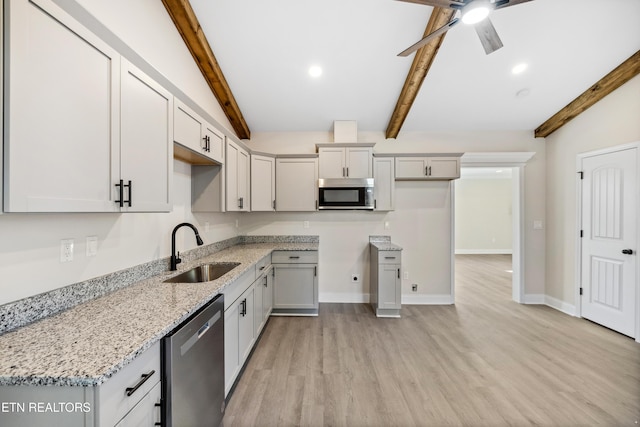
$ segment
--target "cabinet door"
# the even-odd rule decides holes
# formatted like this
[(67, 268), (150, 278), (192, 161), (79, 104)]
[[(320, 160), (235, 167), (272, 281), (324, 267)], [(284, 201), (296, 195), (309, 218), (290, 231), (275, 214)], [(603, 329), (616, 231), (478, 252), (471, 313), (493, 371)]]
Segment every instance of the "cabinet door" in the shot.
[(206, 153), (208, 157), (222, 164), (224, 163), (224, 144), (225, 138), (224, 134), (206, 122), (202, 126), (202, 130), (201, 141), (205, 142)]
[(378, 307), (381, 309), (401, 309), (400, 265), (396, 264), (379, 264), (378, 271)]
[(318, 307), (317, 270), (317, 265), (301, 264), (280, 264), (274, 266), (275, 271), (273, 308), (284, 309), (313, 309)]
[(372, 148), (368, 147), (350, 147), (346, 149), (346, 177), (351, 178), (369, 178), (373, 177), (372, 164)]
[(323, 147), (319, 149), (319, 178), (323, 179), (332, 178), (346, 178), (345, 148), (339, 147)]
[[(127, 61), (123, 60), (121, 80), (121, 164), (120, 178), (126, 183), (131, 180), (131, 185), (122, 191), (123, 197), (132, 204), (124, 203), (123, 211), (138, 212), (169, 212), (172, 208), (171, 196), (173, 169), (173, 145), (171, 140), (172, 132), (173, 95)], [(119, 191), (114, 184), (114, 191)], [(118, 200), (119, 194), (113, 195)]]
[(14, 212), (96, 212), (117, 210), (112, 198), (112, 185), (119, 171), (119, 157), (120, 55), (49, 0), (32, 1), (12, 1), (8, 11), (9, 30), (6, 42), (5, 84), (9, 96), (5, 118), (4, 159), (5, 177), (4, 210)]
[(376, 158), (373, 160), (374, 172), (374, 180), (375, 184), (374, 189), (374, 209), (380, 211), (390, 211), (394, 209), (395, 176), (394, 171), (394, 157), (385, 157), (383, 158)]
[(174, 121), (173, 140), (183, 146), (203, 155), (206, 155), (206, 145), (201, 136), (202, 132), (203, 120), (192, 110), (180, 101), (176, 100), (175, 104)]
[(251, 155), (251, 211), (273, 211), (275, 202), (275, 158), (256, 155)]
[(253, 285), (247, 289), (239, 299), (240, 300), (239, 309), (239, 330), (238, 334), (239, 354), (239, 364), (241, 368), (252, 349), (255, 340), (254, 317), (254, 310), (255, 300), (254, 298), (255, 292)]
[(225, 167), (226, 171), (226, 211), (240, 211), (240, 203), (238, 189), (238, 160), (240, 153), (240, 147), (230, 141), (227, 141), (226, 148), (226, 163)]
[(317, 210), (318, 173), (318, 158), (278, 158), (276, 161), (276, 211), (313, 211)]
[(460, 159), (457, 157), (434, 157), (429, 159), (429, 178), (434, 179), (455, 179), (460, 177)]
[(254, 329), (254, 338), (258, 337), (264, 323), (263, 313), (264, 293), (264, 288), (265, 276), (260, 276), (254, 283), (253, 287), (254, 289), (254, 299), (253, 297), (254, 305), (253, 315)]
[(249, 153), (242, 149), (240, 149), (238, 153), (238, 164), (237, 169), (238, 175), (237, 179), (238, 187), (238, 195), (240, 202), (239, 210), (247, 212), (250, 210), (250, 158)]
[(397, 157), (395, 164), (395, 173), (396, 179), (418, 178), (423, 179), (427, 177), (427, 159), (422, 157)]
[(236, 300), (225, 312), (224, 350), (225, 354), (225, 396), (228, 394), (241, 368), (239, 348), (239, 332), (240, 304), (241, 300)]
[(265, 280), (264, 284), (265, 288), (263, 291), (263, 316), (264, 322), (266, 322), (271, 313), (273, 306), (273, 291), (274, 275), (275, 271), (272, 267), (265, 275)]

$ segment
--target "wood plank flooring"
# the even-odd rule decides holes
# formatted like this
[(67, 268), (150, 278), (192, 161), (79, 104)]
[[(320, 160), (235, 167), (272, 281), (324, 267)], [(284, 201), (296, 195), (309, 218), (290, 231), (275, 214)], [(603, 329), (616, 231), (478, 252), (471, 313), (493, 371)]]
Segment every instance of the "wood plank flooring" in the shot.
[(640, 343), (582, 319), (577, 319), (545, 306), (521, 305), (511, 301), (510, 257), (501, 255), (456, 255), (456, 306), (403, 306), (401, 319), (377, 319), (368, 304), (321, 304), (318, 318), (272, 317), (269, 322), (227, 406), (223, 426), (504, 426), (508, 425), (579, 426), (637, 426), (640, 421)]

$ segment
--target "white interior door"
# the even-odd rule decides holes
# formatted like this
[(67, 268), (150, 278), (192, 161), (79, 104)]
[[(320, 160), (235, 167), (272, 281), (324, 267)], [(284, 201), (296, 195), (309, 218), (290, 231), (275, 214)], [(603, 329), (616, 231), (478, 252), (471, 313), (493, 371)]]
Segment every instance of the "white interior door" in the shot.
[(581, 268), (582, 284), (582, 316), (626, 335), (635, 336), (636, 297), (637, 287), (637, 229), (638, 225), (637, 212), (637, 147), (583, 158), (582, 215), (582, 228), (583, 232)]

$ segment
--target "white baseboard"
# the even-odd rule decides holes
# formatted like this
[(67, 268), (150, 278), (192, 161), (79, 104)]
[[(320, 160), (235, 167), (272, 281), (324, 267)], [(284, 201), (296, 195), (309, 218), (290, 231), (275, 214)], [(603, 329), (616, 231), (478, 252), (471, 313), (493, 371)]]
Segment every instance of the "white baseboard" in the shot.
[(356, 293), (319, 293), (319, 302), (322, 303), (370, 303), (370, 294)]
[(402, 304), (415, 305), (449, 305), (454, 304), (454, 299), (452, 295), (419, 295), (403, 294), (401, 297)]
[(544, 305), (546, 300), (546, 295), (542, 294), (525, 294), (522, 301), (523, 304), (535, 304)]
[(546, 295), (545, 296), (545, 300), (544, 304), (550, 307), (572, 316), (576, 316), (576, 309), (575, 305), (570, 304), (556, 298)]
[(455, 249), (455, 254), (465, 255), (488, 254), (512, 254), (512, 249)]

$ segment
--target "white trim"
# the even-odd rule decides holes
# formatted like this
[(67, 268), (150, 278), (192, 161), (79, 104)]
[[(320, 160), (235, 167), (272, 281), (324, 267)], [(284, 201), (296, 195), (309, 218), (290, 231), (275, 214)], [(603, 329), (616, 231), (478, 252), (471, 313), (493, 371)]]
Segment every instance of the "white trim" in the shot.
[(522, 303), (525, 304), (540, 305), (544, 305), (545, 303), (545, 297), (547, 297), (543, 294), (525, 294), (522, 299)]
[(524, 169), (526, 162), (534, 156), (536, 152), (473, 152), (464, 154), (461, 158), (461, 167), (512, 167), (512, 173), (512, 265), (513, 272), (512, 281), (512, 300), (522, 304), (525, 288), (525, 248), (524, 244), (525, 226), (525, 215), (524, 202), (525, 198)]
[(370, 293), (349, 293), (329, 292), (319, 293), (319, 303), (368, 303), (370, 302)]
[(546, 295), (545, 294), (545, 299), (544, 304), (552, 308), (562, 312), (571, 316), (578, 316), (576, 310), (576, 306), (570, 304), (556, 298)]
[(450, 191), (450, 231), (450, 294), (451, 304), (455, 304), (455, 181), (450, 181), (449, 187)]
[(450, 305), (454, 304), (454, 295), (419, 295), (403, 294), (401, 297), (402, 305)]
[(486, 254), (511, 254), (513, 253), (512, 249), (455, 249), (455, 254), (465, 255)]
[(461, 160), (462, 166), (502, 166), (505, 164), (511, 164), (524, 165), (537, 153), (533, 152), (467, 152), (462, 155)]
[[(576, 209), (576, 213), (577, 227), (576, 234), (575, 281), (575, 289), (574, 291), (576, 304), (573, 310), (574, 316), (578, 317), (582, 317), (581, 313), (582, 309), (581, 304), (580, 290), (581, 284), (581, 270), (582, 254), (581, 239), (578, 231), (582, 226), (582, 181), (577, 176), (576, 193), (577, 204)], [(576, 172), (582, 171), (583, 167), (582, 163), (585, 158), (597, 156), (632, 149), (636, 149), (636, 186), (637, 190), (636, 199), (636, 212), (640, 212), (640, 141), (639, 141), (596, 150), (582, 153), (579, 153), (576, 157)], [(640, 260), (636, 260), (636, 309), (635, 340), (640, 343)], [(637, 227), (636, 243), (640, 245), (640, 227)], [(640, 248), (636, 248), (636, 255), (637, 255)]]

